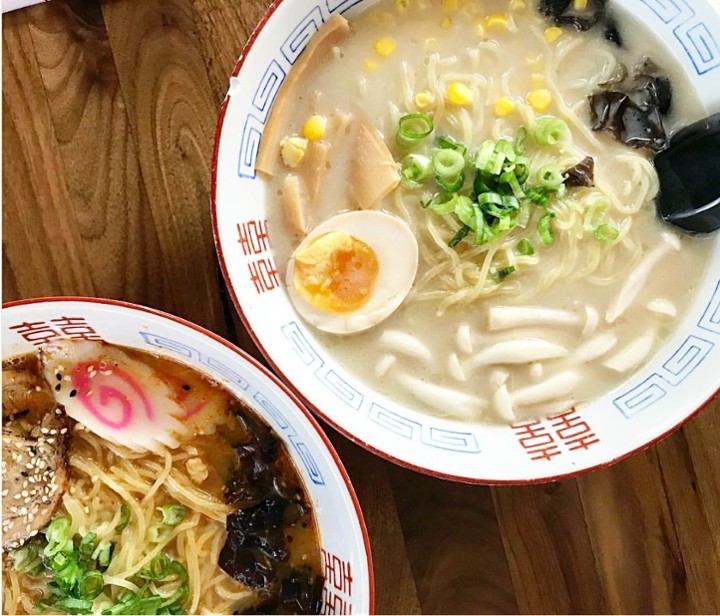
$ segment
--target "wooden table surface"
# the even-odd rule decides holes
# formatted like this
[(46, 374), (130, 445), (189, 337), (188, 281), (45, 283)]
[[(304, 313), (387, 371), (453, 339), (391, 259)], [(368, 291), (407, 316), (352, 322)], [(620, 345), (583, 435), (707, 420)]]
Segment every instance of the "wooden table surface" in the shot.
[[(269, 0), (58, 0), (3, 16), (3, 300), (69, 294), (125, 299), (175, 313), (223, 335), (261, 359), (230, 305), (216, 261), (209, 215), (209, 171), (216, 118), (236, 57)], [(335, 433), (331, 435), (358, 492), (369, 530), (375, 564), (378, 613), (720, 613), (720, 398), (703, 413), (665, 441), (613, 467), (572, 480), (531, 487), (492, 488), (449, 483), (401, 469), (374, 456)]]

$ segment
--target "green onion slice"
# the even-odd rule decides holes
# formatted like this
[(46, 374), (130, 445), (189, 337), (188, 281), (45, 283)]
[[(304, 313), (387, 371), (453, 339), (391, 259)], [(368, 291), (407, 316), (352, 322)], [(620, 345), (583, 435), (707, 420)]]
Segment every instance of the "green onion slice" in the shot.
[(503, 268), (492, 271), (492, 276), (496, 283), (500, 283), (509, 275), (515, 272), (516, 270), (515, 266), (508, 266)]
[(465, 175), (463, 171), (455, 178), (447, 179), (436, 175), (436, 180), (439, 186), (444, 190), (448, 192), (456, 192), (460, 190), (463, 186), (465, 181)]
[(398, 124), (398, 128), (396, 136), (397, 143), (402, 147), (407, 148), (411, 147), (421, 140), (428, 136), (434, 130), (434, 125), (432, 119), (427, 114), (421, 113), (412, 113), (401, 117)]
[(546, 211), (541, 217), (538, 222), (538, 234), (541, 240), (544, 245), (551, 245), (554, 241), (554, 236), (551, 224), (551, 220), (556, 215), (552, 212)]
[(165, 524), (156, 524), (150, 526), (147, 530), (147, 538), (149, 542), (155, 543), (159, 543), (165, 540), (170, 534), (173, 528)]
[(535, 140), (539, 145), (544, 146), (554, 145), (560, 142), (569, 141), (571, 134), (567, 124), (561, 119), (551, 116), (539, 118), (533, 131), (533, 135)]
[(403, 159), (401, 166), (401, 180), (404, 186), (411, 188), (418, 188), (430, 176), (432, 169), (431, 161), (428, 157), (417, 154), (410, 154)]
[(78, 593), (82, 598), (91, 600), (95, 598), (103, 591), (104, 585), (104, 579), (102, 573), (98, 571), (88, 571), (78, 584)]
[(70, 536), (71, 524), (70, 519), (64, 516), (58, 516), (51, 521), (45, 531), (46, 538), (48, 543), (44, 550), (45, 556), (49, 558), (62, 551), (68, 551), (72, 552), (73, 548), (72, 540)]
[(126, 503), (123, 503), (120, 508), (120, 519), (116, 527), (116, 530), (120, 531), (124, 529), (128, 524), (130, 520), (131, 512), (130, 506)]
[(467, 147), (462, 143), (458, 141), (450, 135), (444, 135), (442, 136), (437, 136), (434, 141), (435, 146), (441, 149), (447, 149), (454, 150), (464, 156), (467, 152)]
[(157, 508), (161, 511), (163, 518), (161, 523), (170, 526), (175, 526), (181, 522), (185, 518), (187, 511), (185, 506), (178, 504), (170, 504)]
[(442, 178), (450, 180), (457, 177), (463, 172), (465, 165), (465, 157), (460, 153), (451, 149), (443, 149), (436, 152), (432, 158), (432, 164), (434, 172), (438, 178)]
[(560, 188), (564, 181), (563, 174), (563, 169), (560, 165), (552, 164), (546, 164), (539, 168), (536, 173), (536, 181), (541, 187), (547, 190), (555, 191)]
[(463, 225), (456, 233), (453, 237), (448, 244), (449, 247), (453, 248), (463, 240), (464, 240), (471, 230), (469, 226)]
[(527, 239), (521, 239), (517, 245), (517, 251), (520, 255), (527, 256), (533, 255), (536, 252), (531, 242)]
[(82, 538), (78, 547), (79, 553), (84, 556), (89, 557), (93, 554), (98, 542), (96, 533), (95, 532), (88, 533)]
[(619, 236), (619, 231), (614, 227), (610, 225), (606, 224), (600, 224), (595, 230), (594, 234), (596, 239), (602, 242), (611, 242), (616, 240)]

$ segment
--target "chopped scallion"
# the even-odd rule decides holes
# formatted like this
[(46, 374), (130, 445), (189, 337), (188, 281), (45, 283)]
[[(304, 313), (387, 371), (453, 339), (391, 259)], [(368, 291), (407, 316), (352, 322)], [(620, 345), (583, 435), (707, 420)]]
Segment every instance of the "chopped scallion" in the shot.
[(467, 147), (462, 143), (458, 141), (450, 135), (443, 135), (435, 138), (434, 143), (435, 146), (441, 149), (447, 149), (454, 150), (458, 152), (464, 156), (467, 152)]
[(570, 136), (570, 131), (566, 123), (561, 119), (554, 117), (541, 117), (537, 122), (533, 131), (533, 135), (535, 140), (539, 145), (544, 146), (554, 145), (560, 142), (569, 140)]
[(600, 224), (595, 230), (594, 235), (597, 240), (604, 242), (611, 242), (616, 240), (619, 236), (619, 231), (614, 227), (610, 225), (606, 224)]
[(555, 215), (553, 212), (547, 211), (541, 216), (538, 222), (538, 234), (544, 245), (551, 245), (554, 241), (554, 236), (551, 222)]
[(517, 245), (517, 251), (520, 255), (527, 256), (533, 255), (536, 252), (531, 242), (527, 239), (521, 239)]
[(425, 180), (431, 175), (432, 167), (430, 159), (428, 157), (413, 153), (404, 158), (401, 165), (401, 180), (404, 185), (409, 188), (419, 188)]
[(465, 159), (463, 155), (457, 151), (452, 149), (440, 149), (432, 156), (432, 166), (436, 176), (449, 180), (456, 178), (463, 172), (465, 165)]
[(557, 191), (563, 183), (563, 169), (560, 165), (552, 164), (546, 164), (539, 168), (536, 173), (536, 180), (539, 185), (546, 190)]
[(169, 526), (175, 526), (181, 522), (185, 518), (187, 511), (185, 506), (178, 504), (168, 504), (159, 508), (163, 516), (162, 523)]
[(425, 138), (433, 131), (434, 127), (433, 121), (427, 114), (421, 113), (413, 113), (400, 117), (396, 138), (397, 144), (404, 148), (409, 148), (415, 145), (419, 141)]
[(456, 233), (453, 237), (448, 244), (449, 247), (453, 248), (463, 240), (464, 240), (471, 230), (469, 226), (463, 225)]
[(147, 532), (147, 538), (149, 542), (155, 543), (159, 543), (165, 540), (169, 536), (172, 531), (172, 527), (165, 524), (155, 524), (148, 527)]
[(462, 171), (457, 177), (448, 179), (436, 175), (436, 180), (439, 186), (445, 190), (449, 192), (456, 192), (460, 190), (463, 186), (465, 181), (465, 175)]
[(123, 503), (120, 508), (120, 519), (116, 527), (116, 529), (120, 531), (124, 529), (128, 524), (130, 519), (131, 511), (129, 506), (127, 503)]
[(496, 269), (492, 271), (492, 276), (496, 283), (500, 283), (509, 275), (515, 272), (516, 270), (515, 266), (508, 266), (500, 269)]
[(44, 556), (51, 557), (60, 552), (73, 549), (72, 540), (70, 536), (71, 524), (70, 519), (64, 516), (58, 516), (51, 521), (45, 531), (45, 535), (48, 543), (44, 550)]

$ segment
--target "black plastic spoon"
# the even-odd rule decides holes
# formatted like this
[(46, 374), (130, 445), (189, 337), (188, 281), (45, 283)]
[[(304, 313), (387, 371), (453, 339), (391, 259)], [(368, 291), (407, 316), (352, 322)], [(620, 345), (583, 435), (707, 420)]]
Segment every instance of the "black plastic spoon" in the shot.
[(693, 233), (710, 233), (720, 228), (720, 112), (685, 128), (674, 135), (668, 148), (655, 156), (655, 164), (660, 180), (660, 194), (657, 201), (657, 209), (660, 216), (669, 223)]

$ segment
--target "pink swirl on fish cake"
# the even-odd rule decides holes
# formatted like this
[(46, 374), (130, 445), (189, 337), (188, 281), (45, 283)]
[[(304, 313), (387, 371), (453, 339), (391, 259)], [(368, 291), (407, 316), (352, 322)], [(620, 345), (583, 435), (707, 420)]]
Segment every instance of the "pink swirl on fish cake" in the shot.
[[(100, 422), (108, 427), (119, 430), (126, 428), (131, 422), (136, 411), (143, 412), (149, 421), (153, 421), (154, 416), (152, 406), (143, 388), (133, 376), (117, 367), (102, 361), (78, 362), (73, 368), (71, 379), (79, 402)], [(121, 415), (119, 419), (108, 416), (108, 412), (113, 411), (112, 406), (120, 406)]]

